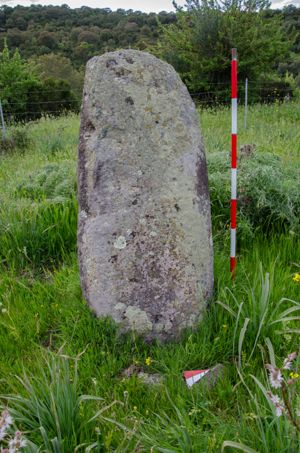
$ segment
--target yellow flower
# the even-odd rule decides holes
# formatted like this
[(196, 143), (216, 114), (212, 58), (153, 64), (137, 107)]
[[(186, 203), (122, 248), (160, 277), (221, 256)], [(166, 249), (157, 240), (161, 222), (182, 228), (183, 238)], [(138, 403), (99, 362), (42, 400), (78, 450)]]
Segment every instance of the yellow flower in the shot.
[(149, 366), (151, 365), (152, 361), (150, 357), (147, 357), (145, 361), (146, 365)]
[(295, 273), (293, 277), (293, 281), (296, 283), (299, 283), (300, 281), (300, 274), (299, 273)]
[(133, 409), (133, 411), (137, 411), (137, 406), (134, 406)]
[(291, 379), (295, 379), (299, 378), (300, 375), (299, 374), (295, 372), (291, 372), (290, 375)]

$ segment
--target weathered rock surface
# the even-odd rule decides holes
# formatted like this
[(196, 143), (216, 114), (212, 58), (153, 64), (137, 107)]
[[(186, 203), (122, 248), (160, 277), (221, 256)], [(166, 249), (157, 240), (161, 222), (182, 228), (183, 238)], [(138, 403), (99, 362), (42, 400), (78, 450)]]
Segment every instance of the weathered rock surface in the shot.
[(199, 129), (197, 112), (185, 86), (171, 66), (146, 53), (132, 50), (123, 50), (92, 58), (87, 64), (81, 120), (78, 172), (79, 220), (78, 235), (78, 248), (82, 288), (87, 301), (97, 315), (111, 316), (122, 325), (124, 330), (135, 329), (148, 339), (176, 337), (183, 328), (195, 325), (200, 317), (213, 288), (212, 249), (210, 210), (206, 164), (203, 143)]

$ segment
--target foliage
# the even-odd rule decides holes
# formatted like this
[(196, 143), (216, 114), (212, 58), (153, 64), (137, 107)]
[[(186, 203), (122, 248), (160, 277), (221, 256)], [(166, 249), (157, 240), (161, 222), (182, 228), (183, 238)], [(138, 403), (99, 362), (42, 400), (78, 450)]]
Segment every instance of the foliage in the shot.
[(238, 358), (238, 365), (239, 369), (247, 365), (255, 353), (255, 349), (269, 339), (273, 340), (276, 335), (286, 335), (291, 333), (300, 334), (297, 324), (300, 318), (300, 303), (294, 300), (282, 298), (277, 302), (271, 302), (273, 297), (274, 275), (274, 267), (270, 272), (263, 275), (261, 263), (257, 275), (257, 280), (252, 280), (250, 285), (245, 289), (245, 295), (241, 303), (233, 294), (229, 288), (225, 288), (224, 292), (219, 295), (228, 301), (232, 297), (232, 303), (216, 302), (221, 306), (234, 318), (233, 354)]
[(80, 394), (77, 364), (79, 357), (75, 357), (70, 365), (70, 358), (64, 356), (52, 358), (46, 362), (46, 370), (42, 367), (39, 371), (39, 377), (25, 375), (20, 381), (24, 395), (5, 395), (1, 398), (10, 406), (10, 414), (22, 429), (27, 432), (31, 439), (28, 451), (32, 452), (45, 451), (52, 453), (68, 453), (72, 451), (102, 451), (103, 444), (100, 430), (96, 429), (100, 416), (110, 407), (114, 405), (114, 403), (108, 407), (103, 407), (94, 414), (88, 404), (92, 402), (102, 404), (103, 399), (95, 396)]
[(27, 441), (24, 437), (20, 431), (12, 432), (12, 428), (13, 420), (8, 410), (4, 409), (0, 415), (0, 441), (1, 453), (5, 452), (14, 453), (18, 453), (27, 445)]
[(4, 137), (2, 133), (0, 136), (0, 153), (8, 153), (16, 151), (23, 151), (29, 147), (31, 142), (27, 130), (24, 128), (10, 128), (9, 135)]
[(22, 59), (18, 50), (11, 55), (6, 43), (4, 49), (0, 56), (0, 95), (6, 122), (17, 120), (35, 119), (46, 113), (56, 115), (65, 111), (78, 109), (78, 100), (72, 91), (69, 83), (63, 80), (48, 78), (42, 81), (38, 77), (34, 67)]
[(16, 49), (11, 55), (5, 42), (4, 50), (0, 54), (0, 89), (2, 106), (5, 113), (8, 110), (13, 113), (18, 113), (20, 114), (26, 110), (28, 99), (28, 91), (38, 87), (38, 81), (36, 76), (33, 72), (31, 67), (22, 59), (18, 50)]
[[(299, 304), (299, 237), (282, 229), (267, 236), (257, 233), (251, 242), (239, 231), (238, 263), (236, 279), (232, 281), (229, 270), (227, 237), (223, 232), (214, 234), (215, 292), (208, 310), (203, 315), (203, 320), (195, 330), (185, 332), (179, 342), (147, 344), (133, 334), (121, 335), (111, 319), (96, 319), (83, 300), (75, 250), (77, 213), (72, 184), (76, 166), (79, 117), (73, 114), (66, 117), (41, 119), (25, 126), (32, 141), (26, 151), (1, 155), (0, 178), (1, 223), (0, 251), (6, 250), (0, 273), (0, 392), (13, 398), (8, 404), (23, 417), (29, 406), (28, 425), (20, 426), (30, 441), (46, 451), (45, 442), (50, 442), (61, 433), (68, 433), (69, 452), (80, 442), (90, 445), (98, 439), (103, 452), (129, 453), (135, 451), (204, 451), (212, 453), (222, 450), (223, 442), (231, 443), (223, 452), (235, 451), (237, 443), (265, 453), (299, 451), (300, 440), (286, 419), (277, 417), (252, 375), (268, 388), (264, 368), (271, 345), (263, 339), (268, 335), (274, 346), (277, 364), (299, 347), (297, 319), (282, 322), (281, 318), (296, 317)], [(299, 161), (299, 105), (295, 102), (258, 106), (249, 109), (248, 129), (240, 128), (241, 143), (256, 143), (256, 154), (262, 158), (266, 152), (280, 156), (273, 160), (276, 169), (280, 162), (297, 166)], [(201, 111), (201, 126), (208, 155), (230, 149), (230, 109)], [(212, 388), (205, 390), (200, 384), (188, 389), (182, 378), (182, 370), (210, 367), (221, 362), (225, 367), (224, 377)], [(134, 375), (127, 377), (123, 371), (134, 363), (148, 373), (161, 373), (164, 385), (155, 387), (147, 385)], [(55, 180), (59, 186), (69, 168), (68, 193), (62, 202), (55, 202)], [(93, 395), (104, 400), (82, 403), (79, 413), (75, 404), (83, 394)], [(22, 249), (28, 238), (33, 239), (28, 260)], [(115, 401), (123, 402), (109, 407), (89, 424), (85, 423)], [(49, 359), (49, 354), (56, 354), (56, 359), (45, 367), (45, 354)], [(3, 227), (12, 229), (7, 247)], [(26, 389), (17, 376), (25, 376), (29, 376)], [(38, 410), (46, 432), (39, 430)], [(239, 323), (231, 312), (237, 313), (241, 306)], [(34, 224), (35, 210), (41, 214)], [(75, 415), (73, 419), (68, 415), (73, 407)], [(47, 187), (45, 173), (52, 182)], [(79, 359), (59, 359), (62, 355)], [(59, 409), (61, 416), (52, 421)], [(35, 189), (30, 190), (30, 176)], [(46, 404), (53, 395), (53, 405)], [(282, 315), (292, 307), (295, 311)], [(228, 311), (216, 300), (228, 306)], [(286, 330), (281, 336), (276, 330)], [(67, 399), (61, 396), (66, 393), (71, 396)], [(241, 368), (236, 367), (240, 356)], [(248, 317), (247, 330), (243, 325)]]
[(28, 7), (18, 6), (14, 8), (4, 5), (0, 9), (0, 43), (6, 37), (9, 47), (14, 49), (18, 47), (25, 58), (34, 57), (53, 53), (71, 60), (73, 65), (79, 68), (91, 57), (112, 50), (131, 47), (143, 50), (150, 44), (154, 44), (158, 35), (158, 20), (163, 24), (171, 23), (176, 21), (176, 14), (163, 11), (158, 14), (152, 13), (148, 14), (138, 11), (119, 9), (113, 12), (108, 8), (90, 8), (84, 6), (80, 8), (72, 9), (66, 5), (58, 6), (50, 6), (32, 5)]
[[(288, 165), (280, 156), (269, 153), (261, 154), (255, 150), (253, 155), (241, 157), (239, 161), (238, 194), (239, 218), (240, 232), (246, 237), (251, 237), (259, 231), (271, 233), (275, 230), (280, 231), (285, 227), (299, 233), (300, 200), (299, 196), (300, 186), (296, 168), (292, 165)], [(230, 200), (230, 157), (228, 152), (220, 152), (209, 154), (208, 160), (210, 191), (213, 217), (215, 221), (215, 226), (224, 230), (228, 227), (228, 200)]]
[[(222, 447), (222, 452), (226, 452), (226, 447), (232, 447), (247, 453), (258, 453), (258, 451), (264, 451), (268, 452), (277, 451), (298, 451), (300, 438), (299, 433), (300, 428), (298, 420), (300, 415), (296, 408), (299, 407), (299, 399), (297, 394), (299, 389), (299, 374), (293, 371), (289, 372), (292, 367), (292, 363), (297, 356), (296, 352), (291, 353), (284, 359), (282, 368), (276, 367), (276, 363), (275, 352), (271, 341), (267, 339), (267, 345), (269, 358), (272, 363), (264, 366), (269, 370), (269, 381), (268, 383), (265, 374), (260, 379), (253, 375), (245, 376), (240, 373), (241, 381), (247, 390), (250, 398), (250, 406), (256, 414), (255, 419), (259, 434), (256, 441), (255, 450), (239, 442), (224, 441)], [(282, 401), (278, 395), (273, 393), (272, 387), (280, 390), (282, 397)], [(256, 386), (255, 392), (250, 389), (252, 380)], [(299, 362), (295, 365), (298, 369)], [(286, 379), (289, 373), (290, 379)], [(256, 436), (254, 430), (252, 435)]]
[[(50, 115), (57, 116), (70, 111), (78, 112), (79, 108), (79, 97), (73, 92), (69, 83), (63, 80), (50, 78), (48, 78), (41, 82), (28, 93), (28, 101), (26, 106), (26, 110), (22, 115), (22, 120), (33, 120), (39, 118), (43, 115)], [(15, 119), (19, 119), (18, 114)]]
[(35, 201), (39, 201), (45, 199), (51, 199), (61, 201), (65, 201), (69, 198), (76, 195), (76, 177), (73, 163), (69, 161), (62, 161), (59, 163), (54, 163), (48, 164), (38, 172), (35, 174), (26, 175), (26, 178), (19, 182), (16, 188), (16, 197), (23, 198), (21, 197), (29, 198)]
[[(170, 48), (165, 58), (174, 63), (179, 72), (185, 75), (187, 61), (182, 61), (183, 48), (176, 57), (179, 38), (184, 38), (180, 31), (185, 29), (184, 13), (168, 13), (163, 11), (158, 14), (129, 10), (112, 11), (108, 8), (98, 8), (94, 9), (86, 7), (71, 9), (67, 5), (57, 6), (32, 5), (28, 7), (18, 6), (14, 8), (4, 5), (0, 9), (0, 49), (6, 39), (11, 50), (19, 48), (22, 56), (27, 59), (33, 58), (40, 66), (41, 70), (49, 69), (49, 77), (57, 78), (59, 71), (58, 65), (48, 68), (54, 53), (65, 68), (65, 74), (58, 77), (68, 81), (72, 87), (76, 69), (80, 69), (90, 57), (121, 48), (136, 48), (143, 50), (155, 45), (161, 33), (161, 26), (177, 24), (177, 37), (174, 43), (174, 49)], [(240, 61), (247, 57), (247, 68), (244, 68), (241, 74), (251, 76), (249, 68), (250, 60), (247, 56), (248, 52), (255, 56), (266, 52), (258, 44), (269, 43), (266, 51), (271, 58), (270, 51), (274, 52), (269, 40), (274, 39), (274, 47), (279, 44), (278, 53), (274, 59), (274, 64), (282, 52), (282, 43), (278, 43), (281, 23), (285, 33), (293, 43), (293, 51), (295, 56), (299, 55), (300, 49), (300, 8), (290, 5), (282, 10), (266, 9), (269, 1), (215, 2), (199, 2), (200, 4), (224, 10), (223, 4), (226, 9), (236, 7), (241, 10), (232, 21), (222, 21), (223, 44), (222, 48), (214, 48), (217, 42), (215, 32), (220, 19), (219, 15), (212, 14), (207, 17), (202, 29), (197, 31), (197, 41), (201, 49), (205, 47), (210, 57), (218, 56), (221, 51), (226, 53), (226, 59), (228, 59), (233, 38), (233, 44), (240, 47), (239, 52)], [(296, 79), (300, 72), (294, 66), (294, 56), (284, 60), (282, 64), (289, 64), (287, 69)], [(196, 12), (197, 2), (189, 0), (187, 4), (190, 15), (197, 16), (196, 24), (202, 23)], [(256, 74), (260, 62), (258, 58), (251, 57), (251, 67), (253, 63)], [(250, 25), (259, 23), (257, 30), (258, 35), (254, 35)], [(229, 72), (225, 62), (221, 60), (222, 71)], [(260, 23), (254, 11), (261, 11), (259, 16), (264, 24)], [(269, 36), (262, 36), (261, 31), (264, 27)], [(278, 25), (278, 29), (269, 24), (274, 20)], [(202, 74), (197, 89), (202, 88)], [(260, 65), (260, 69), (263, 73), (265, 68)], [(73, 66), (70, 72), (69, 60)], [(237, 19), (241, 22), (236, 28)], [(207, 46), (202, 45), (203, 38)], [(216, 61), (212, 61), (214, 69)]]
[(76, 245), (77, 204), (74, 197), (70, 198), (65, 201), (64, 197), (55, 199), (38, 203), (22, 203), (12, 204), (12, 206), (2, 205), (0, 209), (0, 241), (1, 245), (0, 256), (0, 266), (10, 269), (21, 270), (24, 266), (28, 266), (37, 272), (41, 272), (46, 267), (57, 265), (71, 252), (76, 250)]
[[(65, 128), (64, 121), (59, 121), (54, 127), (50, 137), (49, 130), (42, 132), (43, 137), (42, 141), (35, 142), (35, 124), (30, 128), (20, 128), (16, 129), (31, 136), (30, 146), (37, 151), (37, 155), (42, 155), (46, 160), (43, 165), (34, 169), (33, 162), (37, 162), (35, 157), (31, 164), (31, 168), (24, 170), (24, 165), (20, 165), (19, 174), (15, 174), (8, 200), (2, 199), (0, 213), (0, 237), (1, 247), (0, 256), (1, 266), (6, 268), (20, 270), (25, 266), (37, 273), (43, 272), (43, 269), (55, 266), (68, 256), (76, 247), (77, 204), (76, 199), (76, 169), (73, 162), (67, 159), (62, 160), (59, 164), (55, 161), (46, 163), (48, 159), (55, 159), (63, 151), (65, 158), (68, 152), (68, 132), (73, 130), (68, 126), (68, 131), (61, 135)], [(38, 126), (42, 131), (46, 120), (40, 122)], [(76, 127), (74, 143), (76, 143)]]
[(61, 55), (53, 53), (49, 53), (51, 54), (46, 54), (36, 57), (31, 58), (30, 61), (35, 65), (37, 73), (41, 78), (43, 80), (51, 79), (62, 80), (69, 83), (72, 88), (72, 90), (76, 95), (77, 99), (81, 97), (84, 76), (83, 71), (80, 71), (74, 68), (72, 64), (70, 59)]
[[(20, 49), (21, 56), (29, 61), (39, 82), (39, 87), (33, 89), (29, 96), (32, 104), (25, 110), (31, 113), (24, 116), (24, 109), (18, 113), (23, 120), (39, 117), (45, 110), (57, 114), (64, 110), (77, 111), (82, 90), (83, 66), (90, 57), (121, 48), (136, 48), (142, 50), (151, 50), (175, 66), (195, 98), (208, 103), (225, 102), (229, 99), (230, 57), (231, 46), (238, 47), (240, 81), (247, 77), (253, 83), (250, 102), (280, 100), (292, 96), (299, 81), (299, 49), (300, 9), (291, 5), (280, 11), (267, 9), (268, 0), (250, 1), (200, 2), (188, 0), (186, 13), (177, 6), (177, 13), (148, 14), (137, 11), (119, 9), (114, 12), (107, 8), (95, 9), (84, 7), (73, 10), (65, 5), (59, 7), (34, 5), (27, 7), (0, 6), (0, 49), (8, 42), (10, 50)], [(47, 79), (55, 80), (57, 84), (64, 82), (62, 104), (58, 102), (59, 86), (42, 88)], [(287, 52), (292, 45), (293, 53)], [(239, 93), (243, 96), (243, 86)], [(7, 113), (15, 113), (10, 108)]]
[(203, 93), (204, 100), (207, 92), (208, 99), (221, 98), (229, 97), (230, 75), (230, 54), (232, 48), (238, 48), (239, 70), (239, 77), (242, 81), (247, 77), (252, 81), (258, 81), (271, 73), (275, 74), (276, 65), (286, 57), (291, 44), (282, 29), (279, 17), (265, 19), (262, 11), (256, 12), (257, 8), (264, 7), (265, 2), (225, 2), (221, 3), (191, 0), (187, 2), (187, 11), (179, 10), (177, 14), (177, 23), (162, 28), (162, 36), (154, 50), (157, 55), (165, 59), (175, 67), (187, 85), (192, 94)]

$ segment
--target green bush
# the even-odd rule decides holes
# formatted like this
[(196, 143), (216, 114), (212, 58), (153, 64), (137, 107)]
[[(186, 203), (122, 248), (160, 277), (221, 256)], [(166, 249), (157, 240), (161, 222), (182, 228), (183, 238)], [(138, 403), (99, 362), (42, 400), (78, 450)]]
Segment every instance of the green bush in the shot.
[(16, 151), (23, 151), (28, 148), (31, 142), (28, 132), (25, 128), (17, 129), (10, 129), (8, 134), (4, 139), (3, 134), (0, 134), (0, 153), (6, 153)]
[(62, 161), (59, 163), (52, 163), (45, 166), (39, 171), (34, 174), (27, 175), (17, 186), (15, 194), (18, 198), (21, 197), (29, 198), (33, 200), (51, 199), (58, 201), (62, 201), (76, 195), (76, 169), (72, 161)]
[[(248, 157), (242, 157), (239, 162), (238, 175), (238, 219), (241, 235), (245, 237), (252, 237), (255, 231), (267, 233), (276, 231), (280, 232), (284, 227), (299, 233), (300, 197), (300, 182), (297, 168), (286, 164), (281, 157), (270, 153), (255, 153)], [(230, 188), (230, 155), (226, 152), (219, 152), (208, 155), (208, 166), (213, 224), (217, 231), (229, 228), (229, 212), (231, 195)]]

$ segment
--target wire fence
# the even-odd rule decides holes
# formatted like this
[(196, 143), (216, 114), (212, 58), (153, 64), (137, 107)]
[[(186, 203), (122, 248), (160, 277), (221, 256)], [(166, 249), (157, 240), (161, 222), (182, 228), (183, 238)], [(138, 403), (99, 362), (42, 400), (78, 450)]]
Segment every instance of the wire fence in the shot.
[[(2, 109), (3, 121), (8, 124), (17, 121), (28, 121), (37, 119), (43, 116), (52, 115), (58, 116), (67, 112), (79, 112), (82, 99), (83, 91), (78, 89), (70, 91), (67, 89), (58, 89), (42, 91), (43, 99), (36, 99), (40, 95), (36, 90), (32, 89), (20, 94), (20, 100), (9, 101), (8, 89), (0, 86), (0, 101), (2, 104)], [(247, 88), (247, 97), (246, 94), (246, 86), (242, 83), (240, 84), (239, 103), (244, 104), (246, 95), (248, 104), (257, 102), (270, 103), (277, 100), (282, 101), (287, 101), (293, 97), (293, 89), (283, 82), (278, 86), (274, 86), (274, 82), (268, 82), (260, 83), (249, 80)], [(231, 101), (230, 84), (227, 82), (210, 82), (207, 89), (192, 92), (191, 96), (197, 106), (201, 108), (217, 108), (226, 106), (230, 107)], [(24, 82), (18, 81), (9, 86), (9, 91), (16, 89)]]

